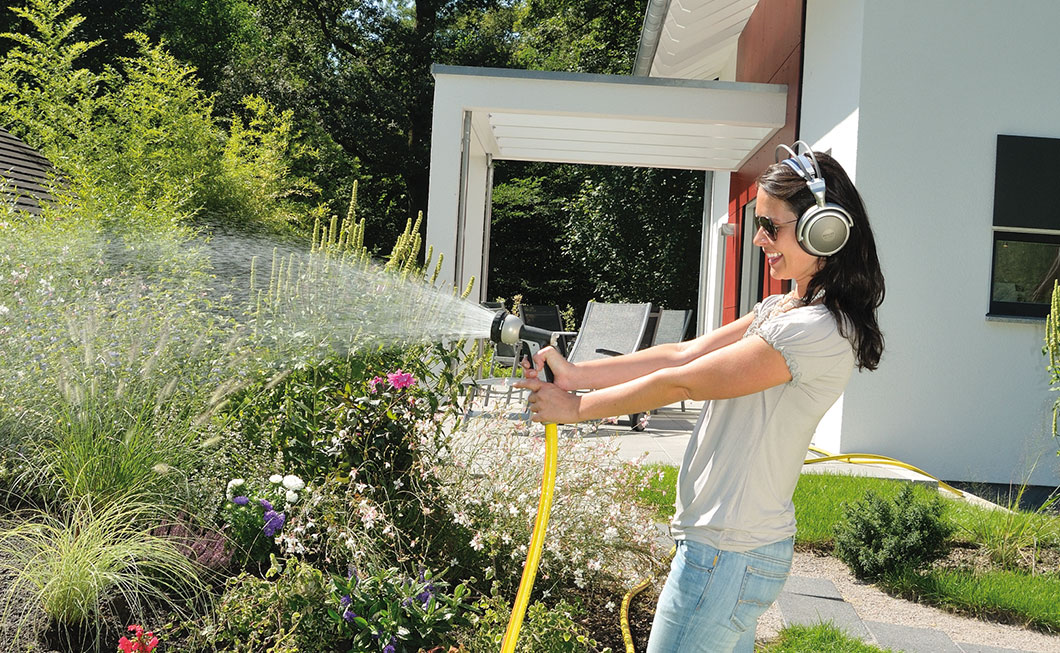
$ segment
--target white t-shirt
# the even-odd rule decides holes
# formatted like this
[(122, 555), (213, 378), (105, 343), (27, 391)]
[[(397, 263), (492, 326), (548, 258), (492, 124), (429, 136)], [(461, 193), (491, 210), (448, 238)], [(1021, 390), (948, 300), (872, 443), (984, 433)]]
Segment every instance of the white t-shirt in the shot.
[(792, 497), (811, 438), (821, 418), (842, 393), (854, 369), (855, 357), (850, 342), (840, 334), (835, 319), (823, 304), (799, 307), (769, 318), (769, 311), (783, 297), (775, 294), (754, 306), (755, 318), (744, 337), (760, 337), (783, 355), (793, 380), (751, 395), (708, 402), (704, 407), (685, 452), (677, 483), (676, 510), (670, 533), (676, 538), (698, 541), (722, 550), (746, 551), (790, 537), (796, 530)]

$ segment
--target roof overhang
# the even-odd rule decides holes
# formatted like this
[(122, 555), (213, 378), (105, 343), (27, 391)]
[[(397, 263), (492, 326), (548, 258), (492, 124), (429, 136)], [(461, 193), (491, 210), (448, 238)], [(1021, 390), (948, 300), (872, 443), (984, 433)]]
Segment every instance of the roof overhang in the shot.
[(440, 100), (459, 102), (479, 143), (492, 159), (737, 171), (748, 158), (785, 123), (787, 88), (780, 85), (465, 67), (435, 65), (432, 70), (436, 80), (435, 110)]
[(739, 37), (759, 0), (649, 0), (646, 11), (633, 74), (657, 77), (695, 79), (718, 79), (734, 63)]

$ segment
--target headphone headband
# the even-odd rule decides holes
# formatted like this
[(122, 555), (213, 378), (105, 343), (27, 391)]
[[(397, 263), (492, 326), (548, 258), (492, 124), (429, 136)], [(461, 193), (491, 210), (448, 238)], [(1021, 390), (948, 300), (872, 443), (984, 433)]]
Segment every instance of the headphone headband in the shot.
[[(820, 166), (812, 149), (803, 141), (799, 140), (794, 143), (796, 149), (802, 148), (804, 152), (800, 154), (785, 144), (778, 144), (775, 150), (775, 162), (782, 163), (796, 172), (800, 177), (806, 181), (808, 188), (815, 198), (817, 205), (822, 208), (826, 205), (825, 193), (826, 185), (820, 172)], [(779, 155), (781, 150), (786, 151), (791, 157), (780, 160)]]

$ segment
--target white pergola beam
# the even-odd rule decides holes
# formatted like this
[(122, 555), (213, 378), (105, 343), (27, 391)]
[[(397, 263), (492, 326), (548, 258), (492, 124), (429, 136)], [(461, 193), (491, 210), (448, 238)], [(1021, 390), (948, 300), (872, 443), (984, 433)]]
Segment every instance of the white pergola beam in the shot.
[(462, 288), (473, 275), (482, 281), (488, 268), (488, 242), (484, 241), (490, 192), (488, 178), (491, 161), (497, 159), (735, 171), (786, 122), (787, 87), (778, 85), (440, 66), (434, 66), (435, 90), (426, 240), (444, 259), (440, 277)]

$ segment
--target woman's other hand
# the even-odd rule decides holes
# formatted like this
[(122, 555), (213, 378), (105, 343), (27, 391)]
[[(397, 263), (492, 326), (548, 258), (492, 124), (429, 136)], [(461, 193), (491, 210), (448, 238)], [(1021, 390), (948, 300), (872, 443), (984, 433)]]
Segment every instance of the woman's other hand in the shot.
[(529, 378), (516, 383), (515, 387), (530, 390), (529, 407), (533, 421), (542, 423), (571, 424), (579, 422), (579, 409), (581, 398), (564, 390), (552, 383), (546, 383), (535, 378)]

